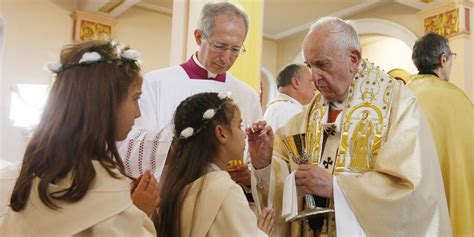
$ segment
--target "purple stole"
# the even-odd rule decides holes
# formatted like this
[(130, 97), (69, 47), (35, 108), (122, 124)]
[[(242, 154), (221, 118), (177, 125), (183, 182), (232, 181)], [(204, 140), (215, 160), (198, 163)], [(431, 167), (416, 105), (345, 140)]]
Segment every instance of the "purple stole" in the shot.
[(191, 57), (187, 62), (180, 65), (184, 70), (189, 77), (191, 79), (212, 80), (218, 81), (221, 82), (225, 82), (226, 80), (226, 73), (222, 74), (218, 74), (215, 78), (212, 78), (208, 77), (208, 71), (200, 67), (193, 59), (193, 57)]

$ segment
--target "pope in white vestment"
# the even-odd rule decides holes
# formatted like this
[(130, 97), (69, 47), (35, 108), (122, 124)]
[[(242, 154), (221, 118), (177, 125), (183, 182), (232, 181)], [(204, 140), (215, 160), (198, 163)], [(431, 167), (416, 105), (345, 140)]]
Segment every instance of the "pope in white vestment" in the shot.
[(231, 91), (233, 99), (240, 109), (242, 114), (243, 124), (247, 126), (263, 117), (257, 93), (250, 87), (237, 79), (228, 72), (221, 74), (214, 74), (205, 69), (194, 54), (186, 63), (168, 68), (153, 71), (146, 74), (144, 78), (141, 97), (139, 101), (142, 116), (136, 120), (133, 130), (125, 141), (120, 144), (119, 151), (123, 160), (127, 173), (133, 176), (138, 176), (148, 169), (152, 170), (158, 179), (161, 175), (166, 155), (171, 144), (173, 134), (171, 126), (174, 112), (181, 101), (192, 95), (203, 92), (212, 92)]
[[(416, 98), (407, 87), (388, 76), (372, 64), (362, 61), (349, 89), (349, 93), (339, 109), (318, 94), (304, 111), (294, 117), (276, 133), (273, 150), (273, 158), (270, 165), (253, 173), (252, 190), (256, 201), (259, 207), (272, 206), (277, 210), (277, 216), (295, 216), (302, 206), (296, 203), (297, 209), (291, 209), (292, 202), (297, 202), (295, 188), (284, 183), (290, 172), (297, 169), (296, 156), (302, 149), (312, 155), (310, 162), (333, 174), (333, 197), (328, 200), (329, 207), (335, 208), (335, 215), (330, 215), (320, 223), (318, 233), (331, 236), (442, 236), (452, 236), (442, 180), (436, 150), (426, 118), (420, 110)], [(284, 218), (276, 219), (276, 233), (280, 236), (305, 236), (310, 228), (302, 227), (302, 222), (285, 222)], [(294, 139), (303, 133), (308, 147), (300, 148)]]

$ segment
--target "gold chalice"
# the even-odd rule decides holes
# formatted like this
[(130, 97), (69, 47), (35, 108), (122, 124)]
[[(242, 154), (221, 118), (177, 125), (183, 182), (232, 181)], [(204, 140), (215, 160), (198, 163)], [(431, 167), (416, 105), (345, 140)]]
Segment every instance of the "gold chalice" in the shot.
[(243, 166), (243, 160), (230, 160), (227, 164), (227, 171), (233, 171), (237, 170), (237, 168), (241, 166), (242, 164)]
[[(284, 138), (283, 142), (288, 152), (289, 157), (298, 165), (304, 164), (308, 164), (317, 165), (317, 157), (314, 157), (310, 152), (315, 144), (311, 137), (307, 138), (305, 134), (298, 134)], [(305, 205), (303, 210), (299, 211), (298, 215), (288, 221), (298, 221), (312, 216), (324, 214), (334, 212), (334, 209), (330, 208), (316, 206), (315, 200), (311, 194), (305, 193), (304, 198)]]

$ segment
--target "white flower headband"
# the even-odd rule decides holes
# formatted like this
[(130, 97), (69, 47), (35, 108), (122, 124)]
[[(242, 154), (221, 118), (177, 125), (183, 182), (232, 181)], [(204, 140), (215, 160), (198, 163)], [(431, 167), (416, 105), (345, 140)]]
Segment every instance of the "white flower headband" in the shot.
[(59, 73), (65, 70), (75, 66), (84, 65), (88, 65), (98, 63), (109, 63), (107, 64), (116, 63), (119, 65), (123, 64), (125, 62), (130, 62), (139, 63), (139, 59), (141, 55), (137, 50), (129, 49), (124, 51), (118, 58), (112, 59), (102, 59), (102, 57), (99, 53), (94, 51), (92, 52), (88, 52), (84, 53), (78, 63), (71, 63), (63, 65), (58, 62), (52, 62), (47, 64), (47, 68), (54, 73)]
[(217, 108), (213, 109), (207, 109), (203, 114), (202, 118), (204, 122), (201, 127), (196, 130), (196, 131), (191, 127), (187, 127), (181, 131), (179, 138), (180, 139), (188, 139), (194, 135), (198, 134), (207, 124), (223, 106), (224, 102), (227, 98), (231, 98), (231, 92), (229, 91), (224, 91), (218, 93), (217, 97), (223, 101)]

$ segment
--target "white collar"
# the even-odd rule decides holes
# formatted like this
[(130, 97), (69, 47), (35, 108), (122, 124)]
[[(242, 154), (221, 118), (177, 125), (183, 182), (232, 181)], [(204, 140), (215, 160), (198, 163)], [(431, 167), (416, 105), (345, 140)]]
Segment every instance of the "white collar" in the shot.
[(337, 102), (330, 102), (329, 104), (331, 109), (333, 109), (342, 110), (343, 108), (343, 103)]
[(279, 92), (278, 91), (277, 97), (271, 102), (267, 105), (268, 107), (271, 103), (272, 104), (279, 101), (287, 101), (291, 103), (293, 103), (299, 105), (302, 109), (304, 106), (295, 99), (292, 97), (286, 94)]
[(290, 102), (297, 104), (302, 107), (304, 106), (300, 103), (300, 102), (289, 95), (283, 93), (279, 93), (284, 97), (287, 97)]
[(199, 52), (195, 52), (197, 53), (193, 54), (193, 59), (197, 65), (203, 69), (205, 69), (208, 73), (208, 77), (211, 78), (216, 78), (218, 74), (213, 73), (211, 72), (202, 65), (198, 59), (197, 54)]
[(214, 171), (220, 171), (222, 170), (218, 167), (220, 166), (218, 166), (214, 163), (211, 163), (210, 166), (210, 168)]

